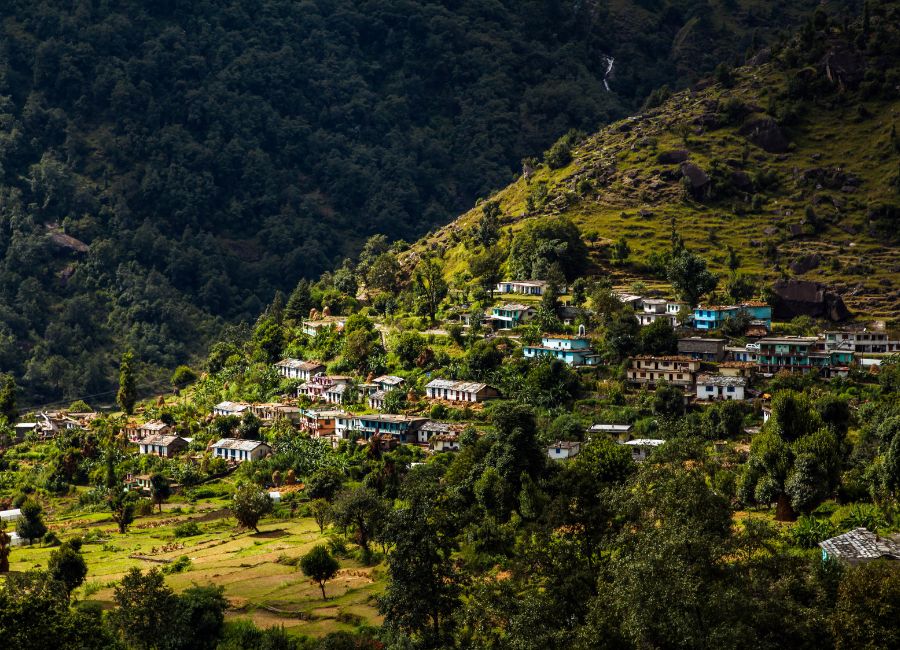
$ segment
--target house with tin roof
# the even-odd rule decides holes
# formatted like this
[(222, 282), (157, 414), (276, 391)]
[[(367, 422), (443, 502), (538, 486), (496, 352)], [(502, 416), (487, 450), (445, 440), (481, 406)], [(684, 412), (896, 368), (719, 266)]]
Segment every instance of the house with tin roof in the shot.
[(900, 542), (896, 539), (883, 538), (865, 528), (861, 527), (823, 541), (818, 544), (822, 551), (823, 560), (834, 559), (852, 565), (859, 564), (879, 559), (900, 560)]
[(527, 345), (523, 347), (523, 355), (527, 358), (549, 357), (559, 359), (572, 366), (598, 365), (602, 359), (591, 347), (591, 340), (585, 336), (580, 336), (560, 334), (548, 334), (543, 336), (539, 345)]
[(747, 378), (740, 376), (731, 376), (719, 374), (698, 374), (696, 380), (696, 398), (701, 401), (715, 401), (730, 400), (741, 401), (745, 399), (745, 389), (747, 385)]
[(483, 383), (440, 379), (433, 379), (425, 387), (427, 400), (441, 400), (451, 402), (476, 403), (498, 397), (500, 393), (495, 389)]
[(327, 368), (322, 364), (315, 361), (308, 361), (291, 358), (286, 358), (274, 364), (274, 368), (279, 375), (286, 378), (308, 381), (316, 374), (324, 372)]
[(222, 458), (230, 462), (239, 463), (258, 460), (272, 452), (271, 447), (262, 441), (256, 440), (230, 438), (221, 438), (211, 446), (214, 456), (218, 458)]

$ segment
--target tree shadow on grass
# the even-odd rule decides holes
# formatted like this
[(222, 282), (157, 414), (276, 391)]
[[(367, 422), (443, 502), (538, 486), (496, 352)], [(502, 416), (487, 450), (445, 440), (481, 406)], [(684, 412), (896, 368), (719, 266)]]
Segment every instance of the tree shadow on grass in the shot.
[(260, 539), (275, 539), (287, 536), (290, 534), (284, 529), (275, 529), (273, 530), (263, 531), (249, 535), (250, 537)]

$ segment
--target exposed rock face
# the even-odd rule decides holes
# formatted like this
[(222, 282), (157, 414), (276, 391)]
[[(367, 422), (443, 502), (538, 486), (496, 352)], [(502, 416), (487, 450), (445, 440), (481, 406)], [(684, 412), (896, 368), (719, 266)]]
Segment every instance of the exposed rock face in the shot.
[(684, 150), (672, 150), (659, 153), (656, 160), (661, 164), (678, 164), (687, 161), (690, 155), (688, 151)]
[(822, 71), (832, 83), (842, 88), (855, 89), (865, 77), (866, 63), (863, 53), (844, 47), (831, 50), (823, 59), (821, 65)]
[(744, 136), (754, 144), (769, 153), (783, 153), (788, 152), (789, 142), (783, 131), (775, 120), (769, 117), (762, 117), (748, 122), (740, 129), (739, 133)]
[(686, 162), (681, 164), (681, 171), (683, 176), (689, 180), (692, 190), (699, 191), (706, 187), (710, 181), (708, 174), (696, 164)]
[(840, 295), (831, 291), (824, 285), (814, 282), (790, 279), (792, 280), (777, 280), (772, 287), (773, 295), (774, 317), (780, 319), (791, 319), (797, 316), (804, 315), (816, 318), (824, 318), (835, 322), (845, 320), (851, 316)]

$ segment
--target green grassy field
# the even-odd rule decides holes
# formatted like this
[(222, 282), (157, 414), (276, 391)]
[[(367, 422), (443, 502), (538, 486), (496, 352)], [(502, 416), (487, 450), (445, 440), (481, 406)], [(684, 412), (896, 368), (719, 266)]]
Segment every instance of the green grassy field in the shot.
[[(248, 618), (261, 627), (283, 626), (292, 633), (318, 637), (339, 630), (352, 630), (362, 624), (380, 623), (375, 598), (383, 587), (383, 566), (364, 566), (349, 557), (339, 558), (341, 566), (338, 576), (326, 585), (327, 601), (322, 601), (318, 585), (306, 578), (295, 564), (297, 559), (315, 545), (327, 541), (311, 518), (266, 519), (261, 522), (259, 533), (238, 529), (235, 521), (227, 512), (221, 499), (202, 500), (194, 504), (183, 503), (175, 496), (161, 513), (138, 517), (125, 535), (120, 535), (107, 513), (48, 516), (45, 523), (63, 540), (76, 536), (89, 540), (81, 547), (89, 569), (87, 579), (74, 595), (77, 599), (99, 602), (106, 608), (112, 607), (115, 583), (131, 568), (162, 568), (181, 557), (187, 557), (190, 563), (184, 571), (167, 574), (166, 581), (176, 592), (193, 585), (221, 585), (230, 604), (226, 619)], [(45, 567), (53, 547), (35, 546), (16, 547), (10, 557), (12, 572)], [(174, 527), (189, 520), (197, 522), (203, 531), (201, 535), (175, 539)]]

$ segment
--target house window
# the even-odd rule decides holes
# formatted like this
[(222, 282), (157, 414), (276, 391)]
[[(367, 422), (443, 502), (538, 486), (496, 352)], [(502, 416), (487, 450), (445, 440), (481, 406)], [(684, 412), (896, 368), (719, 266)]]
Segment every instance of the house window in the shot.
[(732, 386), (728, 386), (727, 388), (727, 392), (731, 393), (735, 392), (735, 388)]

